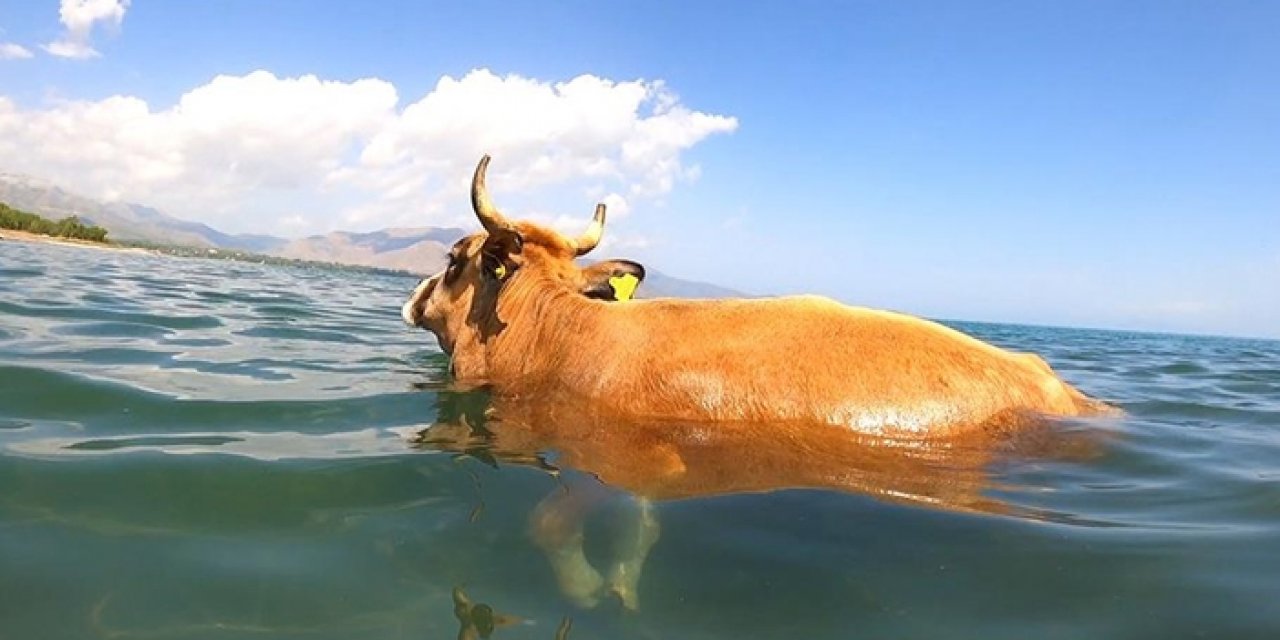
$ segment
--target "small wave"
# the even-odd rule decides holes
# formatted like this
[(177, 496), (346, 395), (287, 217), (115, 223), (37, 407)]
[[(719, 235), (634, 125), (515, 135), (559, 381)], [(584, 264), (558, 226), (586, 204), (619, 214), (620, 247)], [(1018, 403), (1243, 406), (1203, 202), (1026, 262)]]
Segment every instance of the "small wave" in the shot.
[(1174, 363), (1166, 364), (1155, 368), (1153, 372), (1170, 375), (1188, 375), (1205, 374), (1214, 373), (1211, 369), (1201, 364), (1192, 362), (1176, 362)]
[(1149, 418), (1173, 420), (1183, 424), (1193, 422), (1207, 425), (1228, 424), (1246, 424), (1250, 425), (1263, 424), (1275, 424), (1279, 417), (1273, 411), (1260, 411), (1221, 405), (1186, 401), (1160, 400), (1145, 400), (1127, 403), (1123, 406), (1129, 413)]
[(370, 429), (321, 434), (309, 434), (292, 431), (270, 432), (252, 432), (248, 431), (169, 434), (143, 434), (114, 437), (90, 438), (46, 437), (11, 442), (4, 448), (9, 452), (20, 455), (49, 458), (129, 454), (152, 452), (173, 455), (201, 455), (216, 454), (240, 456), (265, 461), (308, 459), (339, 459), (396, 455), (420, 455), (420, 451), (409, 447), (409, 438), (422, 427), (406, 427), (399, 429)]
[(300, 340), (324, 342), (334, 342), (363, 344), (367, 342), (357, 334), (344, 332), (284, 327), (255, 327), (250, 329), (235, 331), (236, 335), (259, 338)]
[(145, 323), (109, 321), (93, 321), (57, 326), (50, 329), (51, 334), (66, 336), (138, 338), (159, 338), (172, 335), (174, 330)]
[(14, 316), (53, 319), (88, 320), (104, 320), (154, 325), (160, 327), (177, 330), (192, 329), (209, 329), (223, 326), (222, 321), (213, 316), (189, 316), (137, 313), (78, 307), (65, 307), (22, 305), (0, 301), (0, 313)]
[(33, 367), (0, 366), (0, 380), (5, 380), (3, 409), (6, 418), (17, 420), (43, 420), (73, 422), (99, 432), (136, 431), (139, 425), (166, 425), (175, 430), (201, 431), (230, 425), (264, 429), (287, 425), (296, 430), (332, 431), (355, 423), (373, 427), (395, 427), (418, 423), (433, 416), (432, 395), (411, 390), (368, 392), (340, 398), (271, 400), (215, 400), (187, 399), (142, 388), (137, 385), (97, 379), (84, 375)]
[(22, 267), (0, 267), (0, 278), (32, 278), (44, 276), (46, 273), (43, 269)]
[(230, 436), (220, 435), (197, 435), (185, 436), (148, 436), (85, 440), (64, 447), (70, 450), (105, 451), (133, 448), (163, 448), (169, 446), (217, 446), (242, 441), (242, 439)]

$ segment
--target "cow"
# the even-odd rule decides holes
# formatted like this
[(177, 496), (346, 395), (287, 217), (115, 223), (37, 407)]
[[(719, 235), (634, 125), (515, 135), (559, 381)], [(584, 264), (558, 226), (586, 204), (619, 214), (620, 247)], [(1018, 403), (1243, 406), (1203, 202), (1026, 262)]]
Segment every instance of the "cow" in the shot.
[[(420, 282), (401, 309), (406, 323), (431, 331), (450, 358), (450, 372), (458, 387), (484, 387), (493, 394), (496, 437), (519, 463), (545, 467), (538, 456), (544, 448), (558, 449), (574, 465), (637, 497), (632, 538), (605, 577), (585, 559), (581, 522), (598, 491), (554, 492), (536, 509), (531, 521), (534, 540), (545, 552), (568, 599), (582, 606), (594, 606), (606, 590), (634, 609), (641, 566), (659, 531), (651, 500), (806, 487), (870, 493), (879, 497), (962, 510), (998, 511), (981, 493), (990, 444), (1053, 418), (1115, 413), (1106, 403), (1089, 398), (1059, 378), (1039, 355), (1007, 351), (932, 321), (889, 311), (852, 307), (818, 296), (711, 300), (631, 299), (646, 273), (643, 265), (627, 260), (608, 260), (584, 267), (578, 263), (602, 238), (607, 209), (598, 203), (587, 231), (573, 239), (533, 222), (509, 220), (492, 202), (485, 183), (489, 157), (484, 155), (473, 174), (470, 200), (483, 231), (465, 237), (452, 246), (445, 270)], [(471, 450), (473, 431), (444, 421), (423, 432), (418, 440), (440, 450)], [(960, 473), (940, 473), (926, 461), (937, 452), (965, 452)]]
[(557, 397), (586, 403), (621, 417), (716, 423), (774, 422), (833, 425), (860, 433), (898, 439), (954, 438), (986, 430), (1010, 430), (1045, 416), (1078, 416), (1104, 412), (1108, 408), (1063, 382), (1038, 355), (1006, 351), (935, 322), (891, 311), (853, 307), (819, 296), (708, 300), (629, 299), (646, 270), (634, 261), (610, 260), (582, 268), (575, 261), (599, 245), (605, 224), (606, 206), (598, 204), (588, 230), (574, 239), (532, 222), (508, 220), (492, 202), (486, 186), (487, 154), (478, 163), (471, 183), (471, 203), (484, 231), (465, 237), (450, 248), (446, 270), (421, 281), (401, 310), (405, 322), (431, 331), (451, 360), (451, 371), (458, 384), (488, 387), (501, 397)]

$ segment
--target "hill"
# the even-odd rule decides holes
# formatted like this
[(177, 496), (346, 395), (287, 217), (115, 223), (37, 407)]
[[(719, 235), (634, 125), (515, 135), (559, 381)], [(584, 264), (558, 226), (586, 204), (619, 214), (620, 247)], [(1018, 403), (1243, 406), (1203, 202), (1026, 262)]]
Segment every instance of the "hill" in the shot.
[[(98, 201), (69, 191), (49, 182), (23, 175), (0, 172), (0, 201), (13, 207), (56, 219), (77, 216), (82, 223), (106, 228), (112, 239), (170, 246), (243, 251), (281, 258), (402, 271), (418, 275), (433, 274), (444, 268), (449, 247), (468, 232), (457, 228), (424, 227), (420, 228), (393, 228), (364, 233), (338, 232), (292, 240), (269, 235), (224, 233), (205, 224), (184, 220), (142, 204)], [(711, 284), (679, 279), (648, 268), (648, 276), (640, 294), (645, 297), (692, 297), (709, 298), (739, 296), (738, 292)]]
[(450, 245), (467, 233), (461, 229), (427, 227), (406, 229), (389, 229), (368, 233), (336, 232), (321, 236), (314, 236), (288, 242), (274, 251), (273, 255), (296, 259), (359, 265), (406, 271), (417, 274), (435, 273), (444, 268)]
[(179, 219), (144, 205), (117, 202), (105, 203), (71, 192), (51, 183), (24, 175), (0, 173), (0, 201), (18, 209), (30, 211), (55, 220), (75, 215), (84, 223), (106, 228), (113, 240), (146, 242), (158, 244), (194, 247), (228, 248), (268, 253), (284, 244), (286, 240), (269, 236), (248, 234), (238, 235), (225, 234), (203, 224)]

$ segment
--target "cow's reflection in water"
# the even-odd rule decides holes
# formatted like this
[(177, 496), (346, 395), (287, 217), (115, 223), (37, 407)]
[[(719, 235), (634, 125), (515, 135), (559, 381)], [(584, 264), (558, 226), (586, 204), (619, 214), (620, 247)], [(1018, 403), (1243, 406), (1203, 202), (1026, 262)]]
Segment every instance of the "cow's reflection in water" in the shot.
[[(492, 464), (517, 464), (542, 469), (558, 476), (560, 467), (579, 470), (599, 481), (571, 473), (536, 506), (530, 517), (530, 535), (547, 556), (564, 596), (580, 607), (592, 607), (611, 596), (630, 609), (639, 608), (638, 587), (645, 560), (661, 531), (654, 502), (788, 489), (816, 489), (861, 494), (887, 501), (961, 512), (1010, 513), (1035, 518), (1042, 514), (1016, 509), (990, 495), (993, 464), (1012, 457), (1089, 458), (1097, 448), (1099, 432), (1049, 423), (1030, 428), (1024, 424), (959, 440), (906, 442), (869, 437), (826, 425), (746, 423), (699, 424), (626, 420), (594, 413), (578, 404), (550, 401), (494, 402), (484, 395), (443, 393), (437, 422), (417, 434), (414, 446), (469, 455)], [(626, 506), (611, 542), (612, 556), (603, 567), (592, 563), (585, 552), (584, 522), (593, 509), (622, 495)]]

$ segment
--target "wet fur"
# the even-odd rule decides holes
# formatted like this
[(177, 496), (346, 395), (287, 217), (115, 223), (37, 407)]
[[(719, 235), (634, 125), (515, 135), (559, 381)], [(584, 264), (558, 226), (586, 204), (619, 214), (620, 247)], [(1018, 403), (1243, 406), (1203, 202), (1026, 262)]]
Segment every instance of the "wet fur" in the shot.
[[(485, 277), (475, 265), (453, 286), (462, 288), (450, 301), (436, 332), (450, 334), (455, 375), (464, 383), (489, 385), (507, 397), (569, 395), (627, 417), (726, 422), (797, 421), (843, 426), (865, 433), (903, 437), (949, 437), (977, 430), (1006, 430), (1039, 416), (1091, 415), (1108, 410), (1059, 379), (1039, 356), (1005, 351), (934, 322), (887, 311), (851, 307), (817, 296), (723, 300), (640, 300), (613, 304), (581, 295), (583, 272), (573, 261), (572, 249), (558, 234), (529, 223), (517, 225), (524, 244), (504, 282)], [(462, 240), (461, 251), (475, 262), (488, 239), (484, 233)]]

